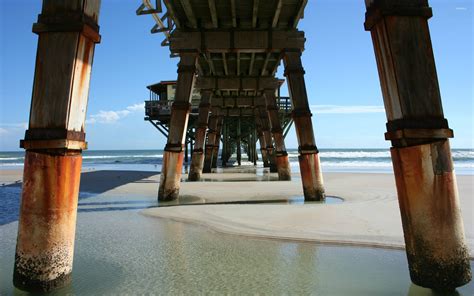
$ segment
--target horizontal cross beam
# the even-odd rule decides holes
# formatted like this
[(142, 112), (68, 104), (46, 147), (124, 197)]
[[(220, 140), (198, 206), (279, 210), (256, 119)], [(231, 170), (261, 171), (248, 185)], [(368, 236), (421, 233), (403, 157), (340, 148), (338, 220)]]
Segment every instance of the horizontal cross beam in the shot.
[(229, 76), (221, 77), (205, 76), (201, 76), (196, 78), (195, 88), (201, 89), (224, 90), (256, 90), (273, 89), (277, 89), (280, 83), (278, 79), (274, 77), (256, 77), (258, 76), (250, 77)]
[(200, 52), (250, 52), (279, 52), (287, 50), (292, 51), (296, 50), (300, 51), (304, 51), (305, 37), (304, 32), (296, 30), (217, 30), (193, 31), (177, 29), (172, 34), (170, 38), (170, 49), (172, 53), (176, 53), (193, 51)]

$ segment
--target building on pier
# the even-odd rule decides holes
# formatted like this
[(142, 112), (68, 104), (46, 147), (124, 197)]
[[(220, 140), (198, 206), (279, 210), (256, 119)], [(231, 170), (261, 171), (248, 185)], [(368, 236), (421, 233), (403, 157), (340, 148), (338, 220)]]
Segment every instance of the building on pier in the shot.
[[(211, 108), (216, 107), (220, 108), (220, 113), (224, 115), (222, 126), (220, 133), (222, 146), (222, 151), (220, 157), (222, 166), (226, 166), (230, 159), (231, 155), (235, 153), (237, 158), (235, 160), (240, 166), (242, 150), (246, 153), (249, 161), (255, 164), (258, 158), (256, 145), (262, 132), (257, 126), (256, 116), (258, 115), (258, 108), (255, 101), (262, 95), (260, 93), (252, 92), (229, 91), (225, 96), (217, 96), (211, 100)], [(149, 99), (145, 101), (145, 120), (150, 122), (161, 134), (167, 138), (170, 126), (171, 112), (171, 108), (175, 98), (176, 86), (176, 81), (161, 81), (161, 82), (146, 86), (149, 91)], [(201, 101), (201, 97), (200, 93), (197, 89), (193, 89), (191, 101), (191, 109), (189, 116), (185, 142), (185, 152), (184, 161), (189, 162), (189, 153), (192, 154), (195, 141), (195, 132), (198, 127), (197, 123), (199, 112), (199, 105)], [(283, 137), (285, 138), (289, 131), (293, 123), (291, 115), (292, 108), (289, 96), (281, 96), (281, 88), (284, 83), (283, 79), (278, 80), (279, 85), (275, 94), (275, 99), (279, 117), (283, 130)], [(269, 167), (270, 165), (268, 161), (264, 161), (264, 165)], [(260, 147), (260, 149), (266, 149), (266, 147)]]

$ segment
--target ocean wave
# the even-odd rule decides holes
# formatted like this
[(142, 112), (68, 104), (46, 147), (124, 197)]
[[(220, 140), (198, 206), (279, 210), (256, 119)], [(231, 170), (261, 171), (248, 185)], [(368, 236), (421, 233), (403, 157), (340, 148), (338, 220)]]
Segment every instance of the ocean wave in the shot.
[(0, 157), (0, 161), (5, 161), (18, 160), (22, 160), (25, 158), (23, 157)]
[(388, 151), (335, 151), (322, 151), (319, 153), (321, 158), (389, 158), (390, 156), (390, 152)]
[[(378, 167), (392, 167), (392, 163), (390, 162), (382, 162), (360, 161), (344, 161), (334, 162), (321, 160), (321, 164), (322, 166), (333, 167), (361, 167), (359, 168), (365, 167), (369, 168)], [(457, 168), (470, 169), (474, 169), (474, 163), (456, 162), (454, 162), (454, 167)], [(291, 161), (291, 166), (295, 166), (299, 165), (297, 161)]]
[(161, 154), (157, 154), (153, 155), (98, 155), (92, 156), (94, 155), (89, 155), (83, 156), (83, 159), (111, 159), (118, 158), (116, 159), (129, 158), (161, 158), (164, 156)]

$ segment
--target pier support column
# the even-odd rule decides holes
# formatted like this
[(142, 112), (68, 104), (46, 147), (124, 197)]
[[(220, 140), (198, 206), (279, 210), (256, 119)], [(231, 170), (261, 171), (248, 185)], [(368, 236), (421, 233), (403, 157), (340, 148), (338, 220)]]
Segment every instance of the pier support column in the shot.
[(236, 146), (237, 159), (238, 165), (241, 166), (241, 157), (242, 153), (241, 148), (241, 118), (240, 116), (237, 120), (237, 128), (236, 135), (237, 137), (236, 142), (237, 148)]
[(177, 199), (179, 195), (180, 179), (181, 179), (184, 154), (183, 149), (185, 143), (186, 133), (191, 105), (190, 103), (195, 79), (197, 53), (182, 53), (180, 56), (180, 62), (178, 66), (178, 77), (174, 102), (172, 106), (168, 139), (164, 150), (162, 170), (161, 172), (158, 199), (160, 201), (168, 201)]
[(212, 155), (212, 168), (217, 168), (217, 165), (219, 152), (221, 141), (221, 136), (223, 124), (223, 119), (224, 117), (220, 115), (217, 120), (216, 136), (215, 138), (214, 147)]
[(265, 103), (264, 98), (260, 98), (262, 105), (259, 105), (258, 108), (259, 115), (262, 133), (265, 140), (266, 148), (265, 146), (266, 152), (266, 156), (268, 161), (268, 165), (270, 168), (270, 172), (277, 172), (277, 168), (276, 164), (275, 153), (272, 136), (270, 129), (270, 123)]
[(205, 142), (209, 116), (210, 106), (210, 102), (212, 91), (210, 90), (201, 90), (201, 101), (199, 107), (199, 111), (196, 130), (195, 135), (195, 143), (193, 152), (191, 162), (190, 172), (188, 178), (189, 181), (198, 181), (200, 180), (204, 165), (204, 144)]
[(285, 70), (290, 96), (292, 102), (293, 110), (292, 115), (295, 126), (299, 147), (299, 158), (300, 170), (304, 192), (305, 200), (312, 200), (319, 201), (325, 199), (322, 174), (320, 164), (319, 153), (315, 141), (311, 116), (305, 84), (304, 75), (304, 71), (301, 60), (301, 52), (285, 52), (284, 58)]
[(82, 150), (86, 148), (84, 128), (92, 64), (95, 46), (100, 40), (98, 23), (99, 1), (70, 1), (66, 3), (45, 0), (37, 22), (33, 26), (33, 31), (39, 35), (32, 97), (28, 130), (20, 144), (22, 148), (26, 149), (21, 203), (13, 278), (14, 285), (19, 289), (32, 292), (48, 292), (70, 284), (73, 260), (77, 207), (82, 159)]
[(427, 1), (375, 1), (368, 2), (366, 17), (365, 28), (371, 31), (388, 122), (386, 137), (392, 144), (391, 151), (411, 279), (416, 285), (439, 290), (450, 290), (468, 283), (471, 279), (469, 254), (466, 246), (455, 175), (448, 138), (453, 136), (443, 112), (427, 19), (431, 17), (432, 13)]
[(204, 173), (211, 173), (212, 165), (212, 160), (214, 152), (214, 147), (216, 140), (218, 124), (220, 109), (219, 107), (212, 107), (211, 112), (209, 119), (209, 123), (207, 137), (207, 141), (205, 149), (205, 158), (203, 170)]
[(261, 152), (263, 165), (265, 167), (270, 167), (270, 163), (269, 163), (267, 154), (265, 138), (264, 134), (262, 130), (262, 125), (258, 109), (257, 107), (256, 112), (257, 114), (255, 118), (257, 134)]
[(275, 159), (277, 171), (279, 176), (279, 180), (291, 180), (291, 173), (289, 161), (284, 141), (283, 130), (281, 126), (279, 115), (279, 108), (276, 103), (276, 98), (275, 89), (266, 89), (264, 92), (266, 102), (268, 117), (271, 127), (271, 131), (275, 144)]

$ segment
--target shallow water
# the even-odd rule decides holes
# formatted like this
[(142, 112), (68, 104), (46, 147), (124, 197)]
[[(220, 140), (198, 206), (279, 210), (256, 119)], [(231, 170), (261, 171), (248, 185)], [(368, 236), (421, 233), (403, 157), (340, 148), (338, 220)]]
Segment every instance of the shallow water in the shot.
[[(251, 238), (220, 234), (198, 226), (142, 216), (135, 210), (101, 213), (78, 213), (73, 284), (53, 295), (74, 294), (78, 295), (149, 294), (228, 294), (240, 294), (353, 295), (431, 295), (428, 290), (413, 286), (410, 282), (404, 251), (367, 248), (332, 246)], [(2, 255), (0, 261), (0, 295), (24, 294), (12, 287), (11, 280), (17, 222), (0, 227), (0, 249)], [(474, 286), (470, 284), (458, 290), (461, 295), (474, 295)]]

